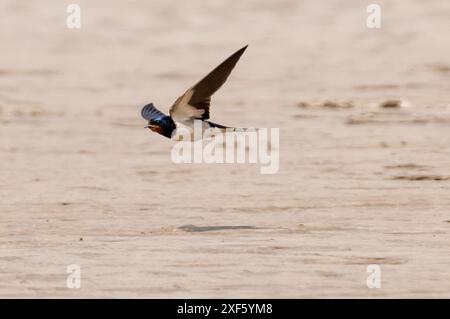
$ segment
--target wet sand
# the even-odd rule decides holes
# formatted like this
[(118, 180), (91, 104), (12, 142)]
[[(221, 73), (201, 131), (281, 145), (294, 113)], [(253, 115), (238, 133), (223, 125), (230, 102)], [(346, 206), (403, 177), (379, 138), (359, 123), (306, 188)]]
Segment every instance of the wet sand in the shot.
[[(172, 1), (79, 1), (82, 9), (82, 29), (69, 31), (65, 25), (67, 1), (20, 2), (5, 0), (0, 5), (0, 297), (155, 297), (159, 298), (228, 297), (242, 298), (359, 297), (450, 297), (450, 146), (450, 50), (448, 1), (382, 1), (382, 29), (372, 31), (365, 26), (367, 1), (328, 1), (320, 5), (315, 1), (244, 1), (228, 6), (228, 1), (176, 3)], [(226, 84), (214, 98), (211, 111), (213, 121), (240, 127), (280, 127), (280, 171), (274, 175), (260, 175), (259, 165), (178, 165), (171, 163), (170, 152), (173, 142), (145, 130), (139, 113), (142, 106), (150, 101), (166, 112), (175, 99), (224, 58), (247, 43), (249, 47)], [(71, 264), (81, 265), (82, 289), (66, 288), (66, 267)], [(377, 263), (381, 268), (382, 288), (366, 288), (366, 266)], [(383, 100), (402, 99), (400, 107), (379, 107)]]

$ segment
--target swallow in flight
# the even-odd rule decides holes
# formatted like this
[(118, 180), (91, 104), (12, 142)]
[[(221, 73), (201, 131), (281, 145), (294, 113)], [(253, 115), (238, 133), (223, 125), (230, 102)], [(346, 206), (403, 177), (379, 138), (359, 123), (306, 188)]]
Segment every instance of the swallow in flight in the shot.
[(148, 121), (147, 128), (168, 138), (171, 138), (178, 125), (182, 125), (192, 129), (194, 125), (194, 120), (202, 120), (202, 129), (207, 129), (212, 127), (224, 130), (230, 127), (214, 123), (209, 121), (211, 96), (224, 84), (236, 64), (248, 46), (245, 46), (232, 55), (213, 70), (200, 81), (188, 90), (174, 102), (169, 111), (170, 117), (160, 111), (151, 103), (144, 106), (141, 112), (142, 117)]

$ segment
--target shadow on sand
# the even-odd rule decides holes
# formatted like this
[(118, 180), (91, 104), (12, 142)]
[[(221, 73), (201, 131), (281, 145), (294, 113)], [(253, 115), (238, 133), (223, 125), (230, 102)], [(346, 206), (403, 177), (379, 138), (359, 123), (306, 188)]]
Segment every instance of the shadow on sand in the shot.
[(188, 225), (184, 225), (179, 227), (179, 229), (188, 232), (204, 232), (213, 231), (230, 230), (234, 230), (253, 229), (257, 229), (257, 227), (251, 226), (247, 226), (243, 225), (239, 226), (202, 226)]

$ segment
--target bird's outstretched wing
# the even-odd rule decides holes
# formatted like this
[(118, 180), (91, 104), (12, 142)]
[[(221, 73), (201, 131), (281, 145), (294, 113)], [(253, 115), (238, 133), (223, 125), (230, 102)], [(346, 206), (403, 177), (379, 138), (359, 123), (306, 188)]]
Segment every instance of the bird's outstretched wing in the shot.
[(145, 105), (141, 111), (141, 116), (145, 119), (149, 121), (157, 119), (166, 116), (163, 112), (159, 111), (152, 103), (148, 103), (150, 104)]
[(192, 119), (199, 119), (206, 120), (210, 118), (209, 110), (210, 106), (211, 97), (225, 82), (238, 61), (246, 49), (247, 45), (236, 52), (218, 66), (195, 85), (189, 89), (180, 97), (174, 103), (170, 110), (170, 114), (175, 121), (181, 122)]

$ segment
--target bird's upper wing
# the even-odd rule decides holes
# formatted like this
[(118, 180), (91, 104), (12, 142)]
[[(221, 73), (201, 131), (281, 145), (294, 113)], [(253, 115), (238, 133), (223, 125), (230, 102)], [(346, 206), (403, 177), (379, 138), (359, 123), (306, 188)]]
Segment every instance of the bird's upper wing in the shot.
[(145, 119), (149, 121), (152, 120), (166, 116), (163, 112), (159, 111), (152, 103), (148, 103), (150, 104), (145, 105), (141, 111), (141, 116)]
[(182, 122), (191, 119), (209, 119), (209, 112), (211, 97), (225, 82), (243, 53), (247, 49), (247, 45), (236, 52), (218, 66), (195, 85), (189, 89), (180, 97), (174, 103), (170, 110), (170, 114), (175, 121)]

